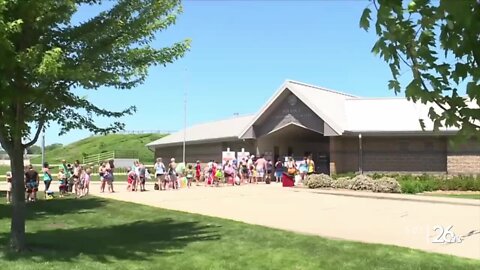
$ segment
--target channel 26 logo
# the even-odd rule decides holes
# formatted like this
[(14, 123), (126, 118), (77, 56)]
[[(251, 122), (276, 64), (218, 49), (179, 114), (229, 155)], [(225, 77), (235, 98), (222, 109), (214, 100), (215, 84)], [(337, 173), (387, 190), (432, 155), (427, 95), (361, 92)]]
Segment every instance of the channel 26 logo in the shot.
[(448, 226), (450, 227), (446, 227), (439, 225), (437, 225), (433, 227), (433, 231), (437, 232), (436, 233), (432, 239), (432, 243), (462, 243), (463, 240), (461, 236), (455, 234), (452, 229), (453, 225)]

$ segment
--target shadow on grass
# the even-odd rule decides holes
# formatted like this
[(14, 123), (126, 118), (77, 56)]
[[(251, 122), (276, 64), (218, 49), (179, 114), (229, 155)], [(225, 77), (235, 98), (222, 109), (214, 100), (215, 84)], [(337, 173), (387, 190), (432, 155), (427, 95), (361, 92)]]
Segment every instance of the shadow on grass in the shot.
[[(20, 253), (6, 252), (4, 258), (12, 261), (24, 259), (31, 259), (41, 261), (62, 261), (66, 262), (79, 260), (79, 256), (86, 256), (97, 262), (111, 262), (120, 260), (141, 261), (147, 261), (160, 254), (165, 255), (182, 253), (184, 247), (193, 242), (219, 240), (220, 236), (213, 227), (201, 225), (197, 222), (175, 222), (170, 218), (151, 221), (139, 221), (126, 224), (103, 227), (95, 227), (68, 229), (62, 229), (43, 231), (28, 234), (27, 238), (32, 252)], [(9, 235), (4, 233), (0, 238), (0, 242), (7, 243)]]
[[(56, 198), (52, 200), (46, 200), (40, 199), (34, 203), (27, 203), (27, 215), (26, 217), (27, 221), (39, 218), (46, 218), (50, 216), (55, 216), (75, 213), (77, 214), (86, 213), (95, 208), (101, 207), (107, 203), (107, 200), (95, 197), (90, 197), (88, 200), (84, 199), (71, 199), (68, 197), (64, 199), (60, 198)], [(11, 218), (12, 209), (11, 205), (5, 204), (3, 200), (0, 204), (0, 219)], [(6, 192), (2, 191), (0, 193), (0, 200), (2, 199), (6, 201)], [(43, 198), (44, 193), (39, 191), (38, 198)], [(74, 194), (69, 196), (73, 198)]]

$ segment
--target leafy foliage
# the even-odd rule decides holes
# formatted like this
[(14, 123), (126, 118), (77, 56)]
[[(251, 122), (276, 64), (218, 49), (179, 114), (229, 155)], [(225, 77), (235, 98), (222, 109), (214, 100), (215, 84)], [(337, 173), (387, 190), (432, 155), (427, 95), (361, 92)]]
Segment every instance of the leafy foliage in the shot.
[(83, 129), (95, 133), (109, 133), (124, 129), (124, 124), (118, 121), (106, 127), (100, 127), (94, 122), (94, 117), (118, 118), (135, 112), (136, 108), (132, 106), (120, 111), (110, 111), (90, 102), (87, 98), (78, 95), (77, 89), (97, 90), (101, 87), (110, 87), (122, 90), (134, 88), (144, 82), (151, 65), (166, 65), (183, 56), (189, 48), (189, 41), (185, 40), (164, 48), (155, 48), (151, 46), (156, 33), (175, 23), (176, 17), (181, 11), (180, 0), (117, 0), (109, 4), (107, 9), (94, 15), (89, 19), (76, 23), (72, 18), (80, 7), (101, 5), (108, 0), (0, 0), (0, 144), (10, 156), (13, 176), (13, 209), (11, 229), (11, 247), (18, 251), (26, 250), (25, 229), (25, 207), (23, 183), (23, 151), (36, 142), (43, 128), (56, 121), (62, 128), (60, 135), (73, 129)]
[(0, 2), (0, 98), (0, 137), (7, 146), (9, 141), (18, 136), (25, 138), (31, 135), (31, 127), (35, 124), (40, 129), (52, 121), (62, 124), (62, 134), (73, 129), (84, 129), (97, 133), (115, 132), (124, 127), (124, 123), (116, 122), (107, 127), (98, 127), (93, 120), (94, 116), (118, 118), (136, 111), (134, 106), (118, 112), (114, 112), (104, 109), (71, 91), (77, 88), (96, 90), (103, 86), (121, 89), (131, 89), (142, 83), (146, 79), (148, 67), (152, 65), (165, 65), (184, 55), (189, 47), (189, 40), (176, 43), (169, 47), (157, 49), (150, 46), (155, 34), (173, 24), (181, 10), (178, 0), (119, 0), (109, 9), (100, 13), (85, 21), (77, 24), (72, 22), (72, 17), (81, 5), (98, 5), (106, 1), (94, 0), (26, 0), (22, 1), (4, 0)]
[[(371, 51), (381, 57), (388, 63), (394, 78), (388, 82), (388, 87), (396, 93), (404, 91), (407, 98), (430, 105), (429, 116), (434, 123), (434, 130), (443, 127), (456, 127), (460, 129), (460, 134), (465, 136), (479, 135), (480, 129), (480, 1), (472, 0), (453, 1), (449, 0), (432, 1), (426, 0), (413, 0), (408, 3), (398, 0), (371, 0), (371, 5), (364, 10), (359, 23), (360, 27), (366, 30), (370, 29), (370, 22), (374, 20), (374, 26), (378, 39)], [(403, 73), (403, 69), (411, 71), (412, 79), (406, 86), (400, 83), (399, 78)], [(463, 96), (459, 94), (463, 89), (468, 96)]]

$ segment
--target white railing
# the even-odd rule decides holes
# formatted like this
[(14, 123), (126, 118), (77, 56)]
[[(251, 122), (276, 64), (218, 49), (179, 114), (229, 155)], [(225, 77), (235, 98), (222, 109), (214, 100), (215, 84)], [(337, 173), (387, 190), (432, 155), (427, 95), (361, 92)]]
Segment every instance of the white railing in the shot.
[(83, 159), (83, 163), (81, 164), (93, 164), (97, 165), (101, 162), (110, 160), (115, 158), (115, 151), (110, 151), (112, 152), (107, 152), (89, 155), (84, 157)]

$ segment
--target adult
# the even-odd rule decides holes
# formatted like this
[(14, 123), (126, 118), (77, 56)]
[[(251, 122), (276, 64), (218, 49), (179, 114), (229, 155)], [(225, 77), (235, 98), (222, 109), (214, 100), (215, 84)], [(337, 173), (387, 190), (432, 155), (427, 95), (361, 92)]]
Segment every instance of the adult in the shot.
[(297, 166), (295, 162), (292, 157), (289, 157), (287, 163), (287, 173), (292, 176), (294, 176), (296, 174), (297, 170)]
[(139, 173), (140, 175), (140, 168), (139, 161), (134, 161), (132, 166), (131, 169), (134, 173), (134, 180), (132, 184), (132, 191), (138, 191), (138, 187), (140, 184)]
[(309, 156), (307, 160), (307, 169), (308, 167), (307, 175), (310, 175), (314, 173), (315, 171), (315, 164), (311, 156)]
[(270, 184), (273, 172), (273, 164), (271, 160), (269, 159), (268, 158), (266, 165), (266, 175), (265, 180), (267, 184)]
[(254, 164), (255, 164), (255, 167), (257, 175), (256, 176), (254, 180), (256, 185), (259, 182), (264, 180), (265, 174), (267, 170), (267, 160), (265, 159), (263, 154), (262, 154), (259, 159), (256, 160)]
[(79, 189), (80, 180), (81, 170), (80, 162), (79, 160), (75, 160), (73, 167), (73, 188), (76, 195), (78, 195)]
[(25, 173), (25, 186), (27, 194), (26, 195), (26, 200), (27, 202), (31, 201), (32, 202), (36, 201), (36, 195), (38, 190), (39, 180), (39, 176), (38, 172), (34, 169), (32, 165), (29, 165), (27, 170)]
[(155, 174), (159, 188), (159, 190), (163, 190), (166, 188), (166, 184), (165, 177), (166, 169), (161, 157), (158, 157), (154, 166)]
[(43, 170), (43, 179), (45, 187), (45, 191), (44, 195), (46, 199), (47, 196), (47, 191), (49, 190), (51, 183), (51, 182), (53, 179), (53, 178), (50, 171), (49, 165), (46, 161), (43, 165), (42, 172)]
[(105, 162), (102, 162), (99, 168), (99, 174), (101, 183), (100, 192), (103, 193), (105, 191), (105, 187), (107, 183), (107, 181), (106, 177), (105, 177), (107, 173), (106, 164)]
[(79, 166), (78, 169), (78, 180), (75, 180), (74, 185), (75, 194), (77, 198), (81, 197), (83, 189), (83, 182), (84, 178), (83, 178), (85, 171), (83, 166)]
[(283, 167), (283, 162), (279, 159), (278, 158), (275, 164), (275, 178), (276, 182), (281, 182), (281, 178), (284, 170)]
[(177, 176), (178, 176), (176, 170), (177, 165), (175, 161), (175, 158), (171, 158), (171, 160), (168, 166), (168, 175), (170, 183), (171, 184), (173, 189), (178, 189)]
[(235, 185), (235, 180), (234, 182), (235, 176), (235, 170), (232, 163), (229, 161), (227, 161), (224, 167), (224, 174), (227, 184), (230, 184)]
[(114, 179), (114, 169), (115, 171), (114, 160), (112, 159), (108, 161), (108, 162), (106, 165), (106, 178), (109, 192), (112, 193), (114, 193), (114, 189), (113, 185)]
[(243, 159), (242, 157), (242, 161), (241, 159), (239, 169), (241, 183), (246, 183), (248, 178), (248, 167), (247, 162), (244, 157)]
[[(63, 169), (63, 173), (65, 174), (65, 177), (67, 180), (71, 178), (72, 176), (71, 169), (70, 171), (68, 164), (67, 166), (66, 160), (62, 160), (62, 164), (60, 165), (60, 169)], [(67, 187), (67, 183), (65, 183), (65, 187)]]
[(138, 163), (138, 170), (139, 174), (138, 175), (140, 191), (142, 192), (147, 190), (145, 188), (146, 176), (146, 169), (143, 163)]
[(301, 180), (304, 180), (306, 173), (307, 175), (308, 170), (307, 157), (305, 156), (303, 160), (304, 161), (301, 161), (299, 165), (299, 169)]
[(200, 181), (201, 175), (201, 167), (200, 160), (197, 160), (195, 167), (195, 177), (196, 185), (198, 186)]

